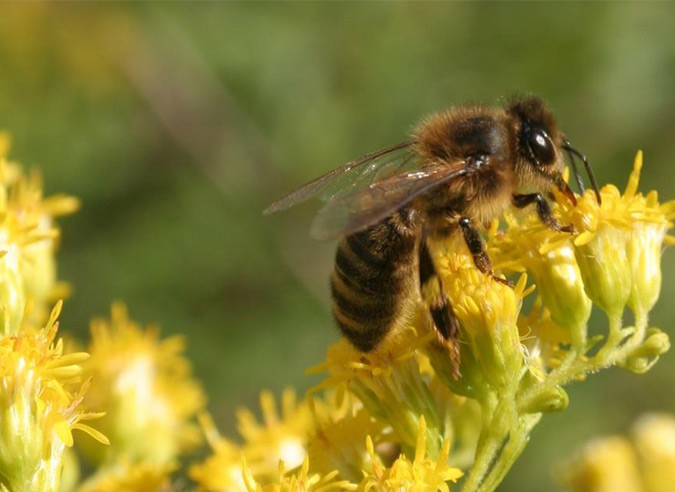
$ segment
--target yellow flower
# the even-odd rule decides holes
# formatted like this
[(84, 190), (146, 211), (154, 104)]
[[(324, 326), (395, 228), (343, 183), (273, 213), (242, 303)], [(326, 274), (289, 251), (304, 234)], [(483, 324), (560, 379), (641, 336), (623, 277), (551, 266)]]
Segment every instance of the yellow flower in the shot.
[(367, 436), (373, 436), (376, 444), (385, 439), (385, 425), (372, 417), (358, 401), (348, 393), (336, 391), (328, 391), (324, 398), (320, 399), (316, 398), (311, 399), (315, 422), (313, 431), (307, 446), (307, 454), (311, 457), (310, 466), (311, 471), (325, 474), (337, 469), (342, 477), (352, 481), (358, 481), (361, 477), (361, 471), (368, 460), (368, 455), (363, 445)]
[(263, 486), (253, 478), (253, 475), (248, 467), (244, 467), (244, 479), (247, 492), (318, 492), (351, 491), (356, 489), (357, 486), (345, 480), (340, 480), (336, 471), (323, 475), (317, 473), (313, 474), (309, 474), (309, 459), (306, 457), (298, 471), (290, 474), (286, 472), (283, 462), (279, 465), (277, 474), (278, 478), (274, 481)]
[(188, 473), (191, 479), (199, 485), (199, 490), (211, 492), (246, 492), (246, 487), (244, 480), (244, 470), (242, 464), (243, 456), (240, 447), (220, 435), (215, 426), (210, 416), (202, 413), (199, 418), (202, 429), (213, 453), (201, 463), (194, 464), (190, 467)]
[(642, 152), (638, 152), (628, 184), (623, 195), (614, 185), (607, 185), (601, 189), (602, 204), (599, 205), (593, 194), (588, 190), (575, 206), (561, 200), (560, 211), (562, 220), (573, 224), (580, 234), (574, 239), (576, 256), (589, 297), (611, 317), (619, 317), (629, 299), (631, 307), (641, 316), (651, 309), (658, 295), (661, 277), (660, 268), (661, 251), (666, 232), (671, 226), (670, 220), (675, 216), (675, 201), (659, 204), (656, 192), (652, 192), (645, 196), (637, 192), (642, 164)]
[(246, 459), (255, 469), (256, 477), (272, 477), (276, 475), (279, 461), (283, 461), (287, 469), (294, 469), (302, 464), (306, 456), (306, 446), (313, 424), (310, 408), (306, 401), (297, 402), (294, 391), (288, 388), (282, 392), (280, 416), (272, 393), (268, 391), (263, 391), (260, 396), (260, 403), (263, 421), (259, 422), (250, 410), (242, 408), (237, 411), (238, 430), (244, 441), (243, 452)]
[(58, 325), (57, 320), (61, 306), (60, 302), (54, 309), (46, 326), (40, 330), (26, 330), (15, 336), (0, 337), (0, 450), (0, 475), (5, 488), (11, 492), (52, 492), (57, 489), (61, 475), (62, 459), (65, 448), (72, 446), (72, 430), (77, 429), (86, 432), (99, 441), (107, 443), (107, 439), (99, 432), (80, 422), (101, 416), (101, 414), (84, 413), (82, 401), (88, 385), (82, 384), (80, 364), (88, 358), (87, 353), (76, 353), (64, 354), (62, 340), (56, 340)]
[(578, 456), (563, 466), (560, 476), (561, 484), (572, 492), (671, 492), (675, 483), (675, 417), (668, 414), (649, 414), (640, 418), (633, 427), (631, 440), (621, 437), (610, 437), (598, 439), (585, 446)]
[(415, 356), (417, 348), (427, 343), (432, 337), (425, 335), (419, 336), (416, 328), (412, 325), (390, 337), (376, 350), (367, 354), (361, 353), (343, 339), (329, 348), (325, 363), (309, 370), (313, 372), (324, 370), (328, 372), (328, 378), (311, 392), (314, 393), (324, 389), (333, 387), (353, 393), (373, 417), (392, 426), (395, 433), (404, 449), (412, 449), (416, 443), (420, 417), (424, 415), (429, 423), (430, 440), (427, 442), (429, 454), (436, 455), (440, 448), (440, 437), (443, 433), (441, 418), (426, 381), (421, 373), (419, 364)]
[(645, 491), (654, 492), (671, 492), (675, 483), (675, 416), (668, 414), (649, 414), (640, 418), (633, 427), (632, 436), (639, 458), (639, 464), (643, 478)]
[(55, 294), (61, 294), (56, 278), (55, 250), (60, 230), (53, 224), (56, 217), (72, 213), (80, 206), (77, 199), (63, 195), (57, 195), (44, 199), (42, 189), (42, 180), (37, 172), (25, 177), (19, 165), (8, 163), (0, 153), (0, 279), (0, 309), (5, 333), (15, 334), (24, 317), (24, 306), (28, 300), (34, 305), (31, 321), (40, 324), (44, 323), (48, 310), (48, 303), (54, 300)]
[(642, 488), (634, 449), (626, 438), (615, 436), (593, 441), (586, 445), (578, 457), (566, 465), (561, 472), (561, 482), (572, 492), (643, 492)]
[(568, 342), (573, 341), (577, 348), (583, 347), (586, 336), (586, 324), (590, 316), (592, 303), (586, 294), (580, 271), (575, 258), (574, 250), (569, 233), (556, 233), (541, 224), (541, 220), (533, 212), (519, 220), (513, 215), (506, 214), (507, 229), (502, 233), (496, 234), (490, 244), (497, 268), (519, 272), (526, 271), (532, 274), (539, 295), (550, 314), (551, 318), (564, 332), (562, 341)]
[[(523, 274), (514, 289), (494, 280), (478, 270), (461, 237), (455, 236), (447, 245), (446, 250), (435, 255), (442, 281), (455, 312), (462, 325), (461, 336), (461, 361), (460, 370), (463, 377), (454, 385), (451, 378), (446, 378), (453, 389), (461, 394), (474, 397), (476, 389), (482, 387), (486, 384), (498, 389), (505, 388), (516, 380), (523, 363), (523, 354), (517, 322), (523, 299), (532, 289), (526, 289), (527, 276)], [(430, 353), (432, 364), (441, 378), (449, 372), (439, 364), (439, 357)]]
[(170, 463), (181, 453), (198, 441), (198, 430), (191, 420), (202, 407), (205, 399), (200, 385), (192, 378), (190, 364), (183, 355), (184, 341), (182, 337), (175, 336), (160, 340), (158, 328), (150, 325), (145, 329), (128, 318), (127, 310), (123, 304), (117, 303), (112, 306), (111, 320), (96, 319), (91, 322), (92, 340), (88, 351), (92, 356), (85, 367), (87, 375), (93, 379), (92, 387), (87, 396), (87, 402), (97, 408), (106, 408), (107, 414), (101, 421), (101, 427), (111, 440), (111, 446), (104, 451), (82, 447), (87, 456), (98, 463), (111, 463), (121, 458), (152, 463)]
[(123, 460), (109, 468), (101, 468), (96, 473), (77, 489), (77, 492), (169, 492), (171, 488), (170, 476), (176, 467), (170, 464), (146, 463), (142, 462), (134, 464)]
[(459, 479), (463, 474), (461, 470), (449, 466), (448, 461), (450, 445), (449, 439), (445, 441), (436, 460), (429, 458), (426, 454), (427, 445), (426, 444), (427, 434), (425, 421), (423, 416), (420, 420), (416, 446), (413, 460), (411, 462), (404, 454), (400, 455), (390, 467), (385, 467), (376, 452), (372, 440), (368, 437), (366, 445), (371, 461), (371, 469), (363, 472), (365, 476), (359, 486), (359, 492), (450, 492), (447, 482)]

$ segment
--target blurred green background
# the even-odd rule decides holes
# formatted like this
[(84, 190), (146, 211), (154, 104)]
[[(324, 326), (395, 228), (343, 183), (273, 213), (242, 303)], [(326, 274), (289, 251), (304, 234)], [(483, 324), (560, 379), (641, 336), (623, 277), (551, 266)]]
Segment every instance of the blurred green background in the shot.
[[(303, 369), (322, 360), (326, 345), (337, 337), (329, 314), (327, 281), (334, 245), (311, 242), (306, 231), (317, 204), (265, 219), (260, 211), (274, 199), (307, 180), (353, 158), (404, 139), (413, 124), (429, 112), (468, 102), (497, 103), (503, 95), (532, 92), (547, 98), (574, 144), (588, 155), (601, 182), (625, 183), (637, 148), (645, 150), (644, 188), (658, 188), (664, 198), (675, 196), (675, 4), (657, 3), (256, 3), (36, 4), (0, 5), (0, 127), (13, 133), (13, 158), (44, 171), (47, 192), (66, 192), (81, 197), (84, 209), (63, 221), (60, 276), (76, 286), (63, 314), (63, 326), (85, 337), (91, 315), (107, 315), (111, 299), (126, 300), (135, 319), (160, 322), (164, 334), (185, 333), (196, 372), (210, 395), (209, 407), (223, 429), (233, 430), (233, 409), (240, 404), (256, 405), (258, 390), (292, 384), (302, 389), (313, 383)], [(570, 388), (571, 406), (566, 412), (545, 417), (524, 454), (500, 490), (518, 492), (552, 490), (551, 465), (593, 434), (624, 431), (635, 416), (646, 410), (675, 410), (675, 355), (669, 354), (646, 378), (612, 370)], [(663, 299), (653, 313), (653, 324), (667, 328), (674, 317), (675, 253), (665, 253)]]

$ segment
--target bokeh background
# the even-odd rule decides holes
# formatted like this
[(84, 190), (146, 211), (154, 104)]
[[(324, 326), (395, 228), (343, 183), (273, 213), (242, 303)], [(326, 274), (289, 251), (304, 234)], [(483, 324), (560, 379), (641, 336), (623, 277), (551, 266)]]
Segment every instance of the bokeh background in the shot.
[[(13, 135), (12, 157), (43, 170), (47, 192), (66, 192), (81, 197), (83, 209), (64, 221), (59, 273), (76, 287), (63, 315), (63, 326), (85, 338), (92, 315), (107, 315), (111, 299), (126, 300), (135, 319), (160, 322), (164, 334), (185, 333), (195, 370), (210, 395), (209, 407), (222, 429), (232, 430), (237, 405), (255, 405), (259, 389), (294, 385), (301, 390), (314, 383), (303, 369), (320, 361), (336, 333), (330, 320), (327, 281), (334, 245), (311, 242), (306, 231), (317, 204), (265, 219), (260, 213), (269, 202), (307, 180), (364, 153), (400, 141), (424, 114), (455, 104), (481, 101), (496, 104), (503, 95), (532, 92), (547, 98), (574, 144), (588, 155), (601, 182), (625, 183), (637, 148), (645, 150), (644, 188), (658, 188), (664, 197), (675, 198), (675, 3), (286, 3), (4, 4), (0, 7), (0, 127)], [(675, 411), (675, 354), (670, 354), (645, 378), (612, 369), (570, 389), (571, 405), (566, 412), (545, 417), (524, 454), (500, 490), (518, 492), (555, 490), (549, 473), (554, 462), (593, 435), (624, 431), (635, 416), (647, 410)], [(663, 297), (653, 314), (653, 324), (667, 329), (675, 317), (675, 252), (665, 254)]]

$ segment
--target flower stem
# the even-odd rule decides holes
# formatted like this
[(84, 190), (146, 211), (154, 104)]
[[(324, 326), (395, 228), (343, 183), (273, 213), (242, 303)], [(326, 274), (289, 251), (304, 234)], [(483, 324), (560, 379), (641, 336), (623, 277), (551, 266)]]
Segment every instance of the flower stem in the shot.
[(559, 367), (548, 374), (542, 383), (530, 387), (521, 394), (518, 399), (518, 409), (525, 409), (541, 395), (584, 375), (623, 362), (632, 351), (644, 341), (647, 325), (647, 316), (638, 314), (636, 318), (636, 325), (632, 333), (626, 336), (627, 330), (622, 329), (620, 316), (614, 316), (610, 318), (609, 333), (605, 343), (594, 356), (587, 358), (572, 349)]

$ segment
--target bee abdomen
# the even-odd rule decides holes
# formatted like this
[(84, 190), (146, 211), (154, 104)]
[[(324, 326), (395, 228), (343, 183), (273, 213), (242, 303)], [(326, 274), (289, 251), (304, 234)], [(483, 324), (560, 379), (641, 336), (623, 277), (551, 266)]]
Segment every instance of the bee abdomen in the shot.
[(333, 300), (333, 315), (343, 335), (348, 338), (355, 347), (364, 352), (372, 350), (388, 333), (400, 314), (413, 266), (415, 239), (409, 232), (395, 226), (401, 222), (393, 217), (377, 225), (349, 236), (340, 242), (336, 256), (335, 268), (331, 278), (331, 289)]

